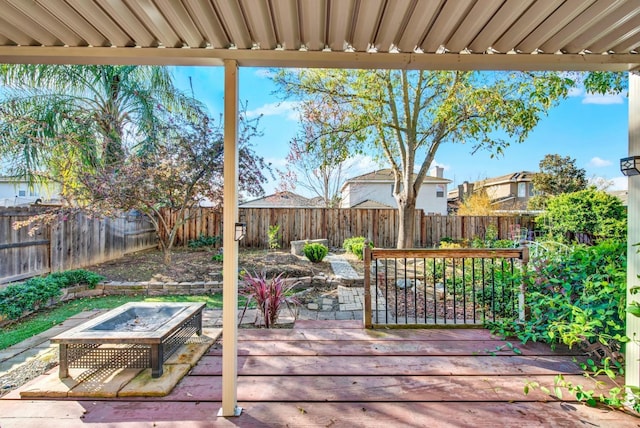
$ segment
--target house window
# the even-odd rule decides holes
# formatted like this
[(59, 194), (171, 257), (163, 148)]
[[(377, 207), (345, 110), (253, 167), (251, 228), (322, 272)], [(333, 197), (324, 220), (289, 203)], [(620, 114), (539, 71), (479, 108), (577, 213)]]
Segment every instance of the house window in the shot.
[(535, 193), (533, 183), (530, 183), (529, 186), (529, 196), (531, 197), (535, 195)]
[(521, 183), (518, 183), (518, 198), (525, 198), (527, 195), (527, 191), (526, 186), (527, 188), (527, 183), (523, 182), (519, 182)]
[(26, 191), (24, 190), (19, 190), (18, 193), (18, 197), (26, 197)]
[(444, 185), (436, 185), (436, 197), (439, 198), (443, 198), (444, 196), (445, 191), (444, 190)]

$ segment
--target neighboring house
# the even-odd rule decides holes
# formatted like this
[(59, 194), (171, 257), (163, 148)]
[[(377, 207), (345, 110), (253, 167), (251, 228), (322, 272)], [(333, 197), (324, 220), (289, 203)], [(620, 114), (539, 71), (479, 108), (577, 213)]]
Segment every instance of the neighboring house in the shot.
[(239, 204), (239, 208), (313, 208), (324, 207), (323, 199), (319, 197), (312, 198), (308, 198), (288, 191), (284, 191), (269, 195), (256, 199)]
[(521, 171), (470, 183), (466, 181), (456, 189), (451, 191), (448, 198), (450, 206), (455, 210), (462, 200), (472, 194), (484, 190), (488, 195), (495, 210), (526, 210), (529, 200), (534, 194), (532, 179), (535, 173), (527, 171)]
[(57, 184), (35, 183), (30, 185), (27, 180), (18, 177), (10, 176), (0, 177), (0, 206), (4, 207), (24, 205), (35, 203), (58, 203), (60, 198), (59, 193), (59, 187)]
[[(346, 181), (341, 190), (342, 199), (341, 208), (397, 208), (397, 203), (393, 195), (395, 181), (392, 169), (383, 169), (352, 178)], [(425, 176), (416, 201), (416, 209), (421, 209), (427, 214), (447, 214), (447, 187), (451, 180), (443, 178), (443, 168), (436, 167), (436, 176)]]

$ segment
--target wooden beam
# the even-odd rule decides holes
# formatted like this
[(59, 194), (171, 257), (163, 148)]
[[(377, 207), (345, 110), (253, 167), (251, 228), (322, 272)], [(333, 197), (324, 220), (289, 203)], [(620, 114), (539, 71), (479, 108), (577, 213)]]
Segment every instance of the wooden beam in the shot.
[(491, 54), (473, 53), (469, 54), (391, 53), (297, 51), (230, 49), (184, 48), (91, 47), (70, 47), (0, 46), (0, 63), (85, 64), (179, 65), (204, 66), (222, 66), (225, 60), (234, 60), (238, 66), (329, 68), (455, 70), (515, 70), (628, 71), (640, 69), (640, 54), (611, 54), (607, 55), (587, 54)]
[[(638, 301), (638, 294), (632, 294), (630, 290), (638, 285), (637, 277), (640, 272), (640, 262), (635, 245), (640, 241), (640, 176), (633, 176), (628, 179), (628, 216), (627, 255), (628, 259), (627, 270), (627, 302)], [(626, 334), (631, 340), (626, 344), (625, 357), (625, 373), (626, 377), (625, 383), (630, 386), (640, 387), (640, 345), (640, 318), (627, 312), (626, 325)], [(630, 74), (629, 79), (629, 147), (628, 156), (640, 155), (640, 75)]]
[(224, 147), (223, 240), (224, 255), (223, 262), (223, 334), (225, 346), (223, 350), (222, 406), (218, 416), (239, 416), (239, 409), (237, 405), (237, 351), (238, 263), (238, 243), (235, 239), (235, 223), (238, 217), (238, 155), (237, 139), (238, 127), (237, 123), (238, 113), (238, 66), (236, 61), (230, 60), (225, 62), (224, 123)]

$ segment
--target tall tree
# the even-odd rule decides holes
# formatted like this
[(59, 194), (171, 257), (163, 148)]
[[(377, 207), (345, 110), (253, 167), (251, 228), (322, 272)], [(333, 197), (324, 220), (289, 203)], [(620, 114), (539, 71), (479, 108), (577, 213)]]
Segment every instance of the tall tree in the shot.
[[(145, 153), (150, 151), (157, 140), (155, 134), (165, 110), (155, 108), (160, 105), (174, 112), (193, 112), (193, 106), (198, 104), (191, 98), (186, 96), (173, 85), (170, 73), (167, 68), (154, 66), (81, 66), (59, 65), (0, 65), (0, 83), (4, 86), (0, 99), (0, 154), (10, 157), (12, 173), (33, 178), (38, 171), (48, 169), (53, 177), (75, 173), (80, 169), (93, 170), (122, 162), (126, 150)], [(83, 143), (74, 147), (75, 151), (69, 151), (62, 136), (74, 135), (74, 140)]]
[(338, 207), (340, 200), (340, 190), (345, 178), (345, 174), (350, 165), (347, 158), (349, 154), (348, 143), (352, 135), (341, 131), (343, 112), (334, 108), (335, 105), (317, 104), (313, 99), (300, 103), (299, 111), (300, 115), (300, 132), (289, 144), (289, 152), (286, 159), (287, 163), (286, 168), (279, 172), (280, 178), (280, 186), (282, 190), (294, 189), (299, 186), (323, 199), (325, 207)]
[(567, 156), (563, 157), (558, 154), (547, 154), (539, 163), (540, 171), (533, 176), (532, 182), (536, 195), (528, 201), (530, 209), (544, 209), (550, 197), (566, 193), (571, 193), (586, 189), (588, 184), (586, 177), (586, 170), (575, 165), (576, 160)]
[[(134, 210), (147, 215), (156, 230), (160, 247), (164, 253), (164, 262), (170, 265), (172, 251), (177, 232), (189, 217), (189, 208), (197, 207), (204, 198), (218, 206), (222, 205), (223, 179), (223, 130), (221, 121), (217, 122), (201, 111), (197, 120), (172, 115), (173, 120), (158, 128), (159, 141), (154, 150), (143, 154), (127, 154), (122, 162), (102, 168), (98, 171), (81, 173), (79, 179), (82, 185), (74, 188), (70, 197), (77, 202), (82, 202), (86, 209), (102, 215)], [(239, 122), (239, 156), (240, 168), (243, 172), (239, 177), (239, 184), (242, 191), (255, 196), (263, 194), (262, 184), (266, 181), (264, 174), (268, 169), (262, 157), (257, 156), (252, 148), (251, 139), (259, 134), (257, 119), (246, 119), (243, 113)], [(166, 210), (174, 216), (174, 223), (169, 223)]]
[(279, 71), (273, 78), (285, 96), (331, 105), (336, 109), (347, 113), (338, 129), (346, 135), (363, 136), (355, 139), (350, 149), (361, 153), (369, 148), (385, 157), (391, 166), (395, 178), (394, 195), (397, 202), (400, 216), (397, 248), (413, 247), (414, 227), (413, 218), (418, 192), (440, 146), (444, 144), (470, 142), (473, 152), (482, 149), (490, 150), (494, 154), (501, 154), (511, 141), (522, 142), (544, 113), (566, 94), (573, 81), (554, 73), (489, 73), (454, 71), (356, 70), (330, 70), (304, 69)]

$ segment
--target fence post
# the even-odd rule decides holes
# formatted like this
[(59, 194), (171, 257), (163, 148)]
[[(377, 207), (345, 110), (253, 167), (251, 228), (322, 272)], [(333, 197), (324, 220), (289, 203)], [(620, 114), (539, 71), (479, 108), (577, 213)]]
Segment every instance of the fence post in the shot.
[(372, 321), (371, 298), (371, 250), (369, 241), (365, 240), (363, 251), (364, 267), (364, 295), (363, 322), (365, 328), (372, 328)]
[(525, 283), (527, 270), (527, 266), (529, 261), (529, 249), (527, 245), (521, 248), (522, 275), (521, 279), (519, 297), (519, 322), (523, 323), (526, 319), (525, 298), (525, 289), (526, 291)]

